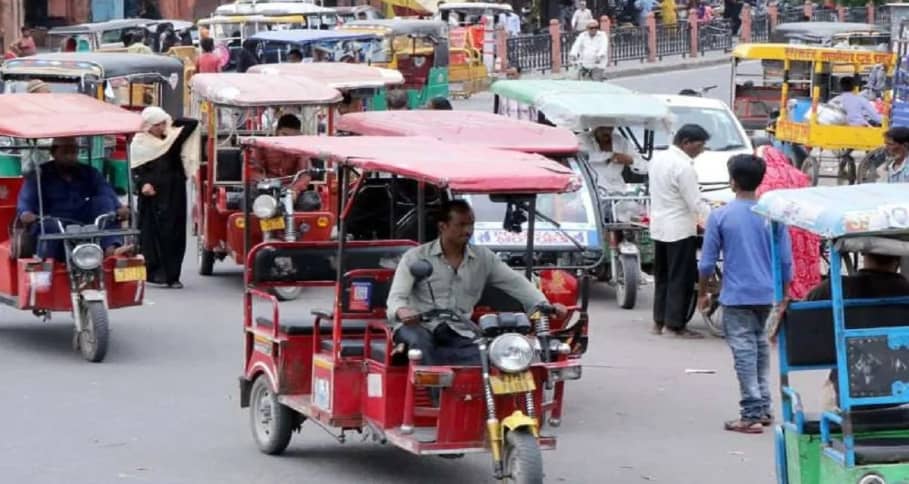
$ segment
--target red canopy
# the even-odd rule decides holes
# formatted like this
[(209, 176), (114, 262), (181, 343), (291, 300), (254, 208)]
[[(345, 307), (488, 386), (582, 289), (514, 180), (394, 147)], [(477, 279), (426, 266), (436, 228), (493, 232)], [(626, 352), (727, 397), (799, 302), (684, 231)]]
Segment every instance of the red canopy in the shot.
[(283, 153), (328, 159), (367, 171), (395, 174), (464, 193), (546, 193), (572, 191), (579, 188), (581, 182), (570, 169), (539, 155), (445, 142), (423, 137), (390, 137), (368, 136), (342, 137), (312, 136), (258, 137), (244, 139), (244, 144), (265, 149), (277, 150)]
[(243, 107), (286, 105), (323, 105), (338, 103), (343, 98), (338, 90), (315, 81), (300, 77), (244, 73), (205, 73), (194, 75), (191, 80), (192, 91), (204, 99), (219, 105)]
[(492, 113), (436, 110), (354, 112), (342, 116), (337, 125), (339, 130), (362, 135), (399, 136), (427, 136), (453, 143), (464, 143), (531, 153), (550, 154), (572, 154), (578, 151), (578, 140), (570, 130), (517, 120)]
[(102, 102), (83, 94), (52, 94), (46, 93), (24, 94), (0, 95), (0, 136), (20, 138), (43, 138), (118, 134), (139, 132), (141, 125), (141, 117), (137, 114), (107, 103)]
[(317, 63), (296, 63), (262, 64), (251, 67), (248, 72), (284, 76), (300, 76), (332, 87), (341, 90), (364, 88), (376, 88), (400, 84), (404, 82), (403, 76), (399, 71), (360, 64), (332, 62), (319, 62)]

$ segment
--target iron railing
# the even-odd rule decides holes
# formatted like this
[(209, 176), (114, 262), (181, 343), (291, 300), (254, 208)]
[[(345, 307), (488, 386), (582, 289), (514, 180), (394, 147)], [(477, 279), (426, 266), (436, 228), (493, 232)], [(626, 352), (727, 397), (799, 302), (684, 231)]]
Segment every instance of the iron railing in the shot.
[(838, 13), (836, 9), (828, 8), (820, 8), (812, 10), (812, 21), (831, 22), (836, 22), (839, 20)]
[(857, 7), (850, 7), (846, 9), (845, 16), (845, 21), (847, 22), (866, 23), (868, 18), (868, 8), (863, 6)]
[(542, 33), (539, 34), (515, 36), (507, 38), (507, 46), (508, 62), (509, 66), (517, 68), (522, 71), (535, 70), (545, 71), (552, 69), (551, 37), (549, 33)]
[(890, 30), (891, 18), (891, 13), (889, 7), (885, 5), (881, 5), (875, 10), (875, 14), (874, 23), (879, 26), (887, 29), (885, 30)]
[(771, 24), (769, 15), (759, 15), (752, 18), (752, 42), (765, 42), (769, 41), (770, 37)]
[(561, 59), (562, 65), (569, 65), (570, 62), (569, 57), (570, 51), (579, 33), (575, 31), (570, 31), (568, 32), (563, 32), (560, 34), (561, 40), (560, 49), (561, 47)]
[(713, 19), (710, 22), (700, 25), (698, 31), (698, 48), (701, 53), (709, 51), (722, 51), (726, 52), (731, 51), (733, 44), (732, 39), (730, 22), (726, 19)]
[(619, 61), (638, 60), (642, 62), (647, 58), (648, 50), (648, 37), (646, 28), (629, 26), (611, 29), (610, 48), (610, 61), (617, 64)]
[(690, 52), (691, 48), (691, 37), (690, 26), (687, 21), (679, 21), (674, 25), (656, 24), (656, 55), (661, 60), (664, 56), (677, 55), (687, 56)]

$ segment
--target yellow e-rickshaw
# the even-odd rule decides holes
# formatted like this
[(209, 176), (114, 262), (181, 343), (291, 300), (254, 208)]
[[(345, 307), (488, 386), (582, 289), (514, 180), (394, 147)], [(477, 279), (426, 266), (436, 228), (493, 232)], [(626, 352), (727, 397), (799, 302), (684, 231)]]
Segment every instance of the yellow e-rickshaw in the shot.
[[(857, 78), (855, 85), (859, 87), (869, 65), (877, 72), (882, 81), (892, 78), (896, 64), (896, 56), (889, 52), (865, 51), (798, 45), (761, 44), (744, 44), (735, 49), (734, 58), (740, 59), (748, 55), (767, 61), (774, 61), (782, 64), (782, 78), (779, 84), (778, 102), (779, 116), (771, 125), (774, 136), (780, 142), (804, 149), (808, 155), (800, 162), (794, 160), (801, 170), (807, 174), (815, 185), (821, 176), (821, 162), (824, 158), (837, 160), (839, 168), (835, 176), (842, 182), (854, 183), (856, 175), (855, 162), (851, 155), (851, 151), (870, 151), (884, 144), (884, 134), (889, 126), (889, 111), (884, 107), (889, 106), (890, 91), (882, 87), (887, 82), (880, 82), (879, 87), (870, 82), (865, 92), (878, 100), (882, 115), (880, 125), (847, 125), (844, 112), (836, 106), (834, 95), (839, 94), (838, 84), (842, 77), (851, 76)], [(741, 99), (738, 84), (734, 90), (734, 99)]]

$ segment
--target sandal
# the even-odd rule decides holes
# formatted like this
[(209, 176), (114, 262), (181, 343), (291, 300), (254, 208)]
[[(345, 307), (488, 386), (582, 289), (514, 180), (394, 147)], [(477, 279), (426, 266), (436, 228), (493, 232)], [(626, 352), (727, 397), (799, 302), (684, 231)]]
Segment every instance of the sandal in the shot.
[(737, 420), (729, 421), (725, 422), (724, 426), (725, 430), (730, 431), (748, 434), (759, 434), (763, 433), (763, 428), (761, 422), (756, 420), (747, 420), (739, 419)]
[(704, 337), (702, 334), (688, 329), (682, 329), (678, 330), (674, 329), (670, 329), (669, 331), (671, 335), (681, 339), (703, 339)]
[(774, 421), (774, 419), (773, 415), (768, 413), (763, 416), (759, 419), (760, 424), (765, 427), (768, 427), (772, 425)]

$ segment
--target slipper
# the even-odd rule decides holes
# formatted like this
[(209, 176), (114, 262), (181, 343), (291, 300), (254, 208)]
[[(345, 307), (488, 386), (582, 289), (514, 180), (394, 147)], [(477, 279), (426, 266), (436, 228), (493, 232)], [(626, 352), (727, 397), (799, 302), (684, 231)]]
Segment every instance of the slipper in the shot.
[(730, 431), (748, 434), (759, 434), (763, 433), (763, 428), (760, 421), (739, 419), (737, 420), (729, 421), (725, 422), (724, 427), (725, 430)]
[(679, 330), (669, 329), (669, 333), (674, 336), (678, 338), (685, 339), (703, 339), (704, 337), (702, 334), (688, 329), (683, 329)]
[(772, 425), (774, 421), (774, 417), (770, 414), (765, 414), (765, 415), (761, 417), (759, 421), (762, 426), (767, 427), (771, 426)]

